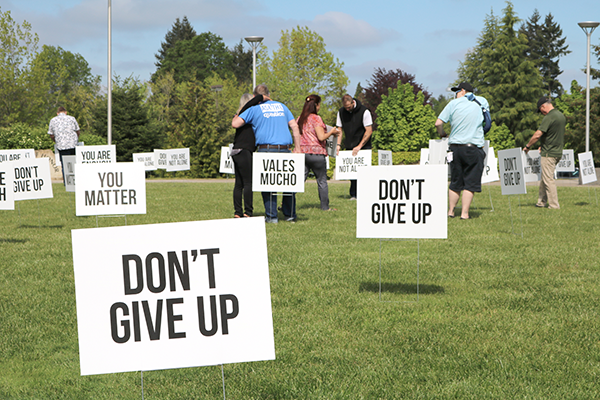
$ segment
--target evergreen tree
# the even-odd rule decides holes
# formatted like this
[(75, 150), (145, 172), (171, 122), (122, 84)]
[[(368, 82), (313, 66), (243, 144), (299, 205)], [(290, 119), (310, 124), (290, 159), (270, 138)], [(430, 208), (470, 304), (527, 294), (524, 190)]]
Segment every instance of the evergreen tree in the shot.
[(233, 66), (233, 58), (223, 41), (221, 37), (210, 32), (206, 32), (196, 36), (192, 39), (179, 41), (171, 48), (169, 49), (160, 66), (152, 77), (153, 83), (159, 77), (168, 71), (172, 71), (175, 82), (179, 83), (190, 80), (202, 81), (212, 75), (213, 71), (224, 77), (232, 74)]
[[(600, 69), (590, 68), (590, 77), (593, 79), (600, 79)], [(592, 52), (596, 55), (597, 59), (600, 64), (600, 45), (592, 45)], [(587, 64), (586, 66), (586, 73), (587, 71)]]
[(512, 3), (507, 2), (507, 6), (503, 11), (503, 16), (497, 37), (492, 47), (483, 50), (482, 66), (484, 86), (479, 88), (481, 93), (489, 102), (493, 120), (499, 126), (504, 124), (513, 135), (526, 129), (530, 129), (537, 124), (539, 119), (536, 113), (536, 103), (542, 92), (542, 84), (540, 74), (534, 63), (525, 56), (528, 40), (514, 29), (519, 20), (513, 10)]
[(192, 39), (196, 36), (196, 33), (188, 20), (186, 15), (181, 22), (179, 18), (177, 18), (171, 29), (165, 36), (165, 41), (161, 43), (161, 47), (155, 57), (158, 61), (154, 64), (159, 68), (162, 66), (162, 62), (166, 56), (167, 53), (177, 42)]
[[(129, 77), (122, 81), (117, 77), (114, 81), (112, 96), (113, 105), (112, 110), (112, 138), (117, 150), (117, 162), (132, 162), (132, 153), (149, 152), (162, 147), (162, 142), (158, 126), (150, 119), (149, 108), (145, 101), (147, 88), (145, 84), (136, 79)], [(100, 101), (95, 111), (94, 129), (97, 136), (106, 136), (107, 128), (107, 101)]]
[(428, 146), (429, 140), (435, 133), (435, 125), (436, 117), (431, 106), (425, 103), (424, 93), (420, 90), (415, 96), (413, 84), (398, 82), (395, 89), (389, 88), (387, 96), (383, 94), (381, 103), (377, 109), (379, 121), (378, 129), (373, 132), (372, 141), (374, 149), (398, 151), (417, 151), (421, 148)]
[(521, 26), (520, 31), (528, 40), (528, 47), (525, 54), (529, 59), (535, 62), (540, 72), (542, 78), (543, 90), (546, 95), (550, 97), (560, 96), (564, 90), (557, 78), (562, 72), (559, 67), (559, 57), (569, 54), (568, 45), (565, 44), (566, 38), (562, 36), (562, 30), (558, 24), (554, 21), (551, 12), (546, 16), (543, 24), (540, 24), (540, 15), (536, 9), (531, 17)]
[(461, 61), (457, 70), (458, 78), (455, 84), (462, 82), (469, 82), (474, 88), (475, 94), (480, 94), (480, 90), (490, 85), (485, 79), (486, 73), (483, 66), (484, 54), (485, 51), (494, 51), (495, 43), (500, 31), (500, 22), (499, 17), (495, 16), (492, 9), (489, 15), (485, 17), (483, 30), (477, 40), (477, 46), (466, 53), (464, 62)]
[(252, 49), (244, 50), (245, 47), (242, 39), (240, 42), (231, 49), (229, 50), (232, 57), (232, 66), (234, 76), (235, 76), (240, 84), (250, 86), (252, 83), (252, 72), (253, 64)]

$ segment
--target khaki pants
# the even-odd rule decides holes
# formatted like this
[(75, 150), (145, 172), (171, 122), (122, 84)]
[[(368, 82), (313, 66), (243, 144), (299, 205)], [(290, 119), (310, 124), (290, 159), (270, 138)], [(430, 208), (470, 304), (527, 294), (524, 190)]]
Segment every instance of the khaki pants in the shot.
[(541, 179), (539, 187), (538, 201), (537, 206), (544, 206), (548, 203), (548, 207), (552, 209), (558, 209), (560, 208), (557, 195), (557, 190), (554, 178), (554, 172), (556, 165), (560, 160), (560, 157), (541, 157)]

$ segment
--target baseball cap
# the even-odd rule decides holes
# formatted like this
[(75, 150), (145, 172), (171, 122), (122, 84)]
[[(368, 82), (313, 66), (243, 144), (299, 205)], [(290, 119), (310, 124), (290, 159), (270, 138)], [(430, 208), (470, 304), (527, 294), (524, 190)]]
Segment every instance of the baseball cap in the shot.
[(540, 98), (537, 103), (537, 112), (539, 113), (542, 105), (548, 103), (549, 101), (550, 100), (546, 97), (544, 96)]
[(466, 82), (462, 82), (456, 87), (452, 87), (451, 89), (454, 93), (463, 89), (467, 92), (473, 92), (473, 88), (470, 83)]

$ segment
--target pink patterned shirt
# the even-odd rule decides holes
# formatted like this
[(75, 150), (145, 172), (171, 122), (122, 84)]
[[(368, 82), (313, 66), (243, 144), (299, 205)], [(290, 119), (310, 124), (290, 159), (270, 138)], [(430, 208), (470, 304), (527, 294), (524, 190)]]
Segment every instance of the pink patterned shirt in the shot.
[(326, 126), (321, 117), (316, 114), (309, 114), (302, 128), (300, 144), (301, 146), (302, 153), (309, 154), (318, 154), (327, 155), (325, 144), (325, 141), (319, 141), (315, 129), (316, 126), (321, 126), (325, 131), (327, 130)]

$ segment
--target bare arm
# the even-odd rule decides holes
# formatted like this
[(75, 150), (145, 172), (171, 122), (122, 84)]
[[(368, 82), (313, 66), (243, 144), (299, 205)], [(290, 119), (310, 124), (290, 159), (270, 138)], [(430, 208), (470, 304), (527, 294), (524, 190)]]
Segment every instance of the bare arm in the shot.
[(532, 137), (523, 150), (527, 154), (529, 151), (531, 146), (534, 144), (542, 137), (543, 133), (542, 131), (538, 130), (537, 130)]
[(243, 127), (241, 126), (245, 125), (245, 121), (237, 115), (233, 117), (232, 123), (232, 127), (237, 129), (238, 128)]
[(353, 156), (356, 156), (357, 154), (362, 148), (372, 135), (372, 126), (368, 126), (365, 128), (365, 132), (361, 141), (353, 150), (352, 153)]
[(445, 122), (438, 118), (435, 123), (435, 126), (440, 137), (446, 137), (447, 135), (444, 131), (443, 127), (444, 123)]
[(300, 144), (300, 134), (298, 125), (296, 121), (296, 120), (293, 119), (288, 122), (288, 125), (292, 131), (294, 143), (294, 153), (300, 153), (302, 152)]

